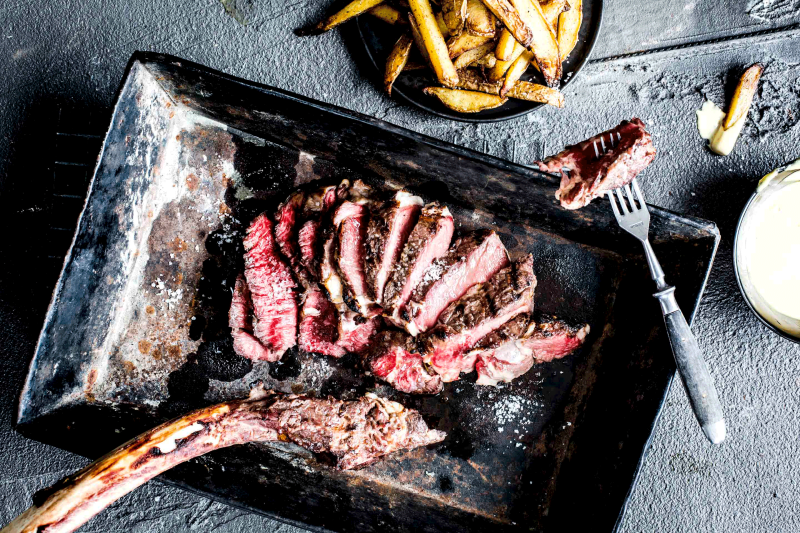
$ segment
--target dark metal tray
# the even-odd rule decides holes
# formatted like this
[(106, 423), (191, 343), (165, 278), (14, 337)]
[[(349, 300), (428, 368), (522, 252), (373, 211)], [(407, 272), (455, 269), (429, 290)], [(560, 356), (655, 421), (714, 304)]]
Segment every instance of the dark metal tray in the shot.
[[(540, 103), (511, 99), (500, 107), (470, 114), (456, 112), (446, 107), (435, 98), (424, 94), (423, 88), (433, 85), (438, 85), (434, 77), (426, 70), (404, 72), (394, 83), (392, 93), (420, 108), (441, 117), (466, 122), (495, 122), (515, 118), (531, 112), (545, 105)], [(564, 63), (561, 87), (562, 91), (574, 80), (590, 56), (601, 30), (603, 13), (603, 0), (583, 0), (583, 18), (576, 47)], [(384, 72), (386, 59), (400, 35), (400, 31), (371, 16), (361, 16), (356, 19), (359, 34), (372, 64), (382, 76)], [(543, 84), (543, 79), (536, 69), (530, 67), (521, 79)]]
[[(577, 212), (562, 210), (552, 196), (557, 184), (524, 167), (426, 137), (366, 116), (237, 79), (173, 57), (139, 52), (131, 59), (80, 222), (51, 304), (21, 400), (17, 427), (24, 435), (94, 458), (144, 429), (193, 408), (244, 395), (257, 380), (278, 390), (352, 397), (374, 389), (420, 410), (430, 425), (448, 432), (448, 439), (437, 446), (400, 454), (358, 472), (338, 472), (323, 458), (283, 444), (249, 445), (213, 452), (166, 473), (166, 481), (309, 528), (342, 531), (569, 531), (588, 520), (594, 530), (611, 530), (624, 507), (675, 368), (638, 243), (621, 233), (604, 201)], [(493, 226), (513, 253), (533, 252), (537, 277), (536, 313), (591, 324), (592, 332), (580, 353), (536, 368), (515, 383), (496, 389), (475, 386), (473, 375), (451, 384), (437, 398), (401, 395), (361, 374), (352, 356), (337, 360), (294, 352), (279, 364), (252, 363), (233, 354), (226, 322), (232, 282), (241, 267), (240, 231), (254, 215), (282, 200), (291, 187), (315, 179), (335, 181), (345, 177), (398, 183), (451, 205), (460, 228)], [(720, 237), (714, 224), (652, 208), (652, 241), (684, 309), (694, 314)]]

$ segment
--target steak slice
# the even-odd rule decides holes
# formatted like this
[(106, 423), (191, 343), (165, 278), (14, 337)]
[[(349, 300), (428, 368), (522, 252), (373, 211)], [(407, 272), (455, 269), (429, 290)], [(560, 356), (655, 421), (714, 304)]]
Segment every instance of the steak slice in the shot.
[(401, 392), (421, 394), (436, 394), (441, 392), (443, 385), (441, 377), (428, 370), (420, 354), (416, 352), (415, 340), (404, 332), (393, 330), (386, 330), (379, 335), (370, 351), (366, 366), (376, 377), (388, 383)]
[(275, 239), (283, 256), (288, 264), (295, 273), (299, 282), (305, 286), (311, 278), (306, 272), (300, 261), (300, 252), (297, 235), (298, 224), (306, 194), (302, 191), (296, 191), (282, 204), (278, 208), (275, 218)]
[(424, 274), (435, 260), (444, 255), (448, 250), (454, 229), (453, 218), (447, 207), (436, 203), (431, 203), (422, 208), (418, 221), (411, 233), (385, 287), (383, 296), (384, 314), (396, 325), (403, 327), (407, 321), (406, 305), (417, 285), (422, 281)]
[(282, 260), (277, 249), (273, 232), (273, 224), (263, 212), (251, 223), (244, 241), (245, 278), (251, 294), (255, 318), (254, 335), (269, 352), (268, 361), (278, 361), (285, 351), (296, 344), (298, 320), (298, 307), (295, 294), (296, 285), (288, 266)]
[(337, 209), (334, 215), (333, 222), (336, 231), (335, 250), (336, 264), (342, 284), (344, 301), (351, 304), (353, 308), (368, 318), (381, 314), (381, 308), (377, 305), (372, 291), (367, 281), (365, 270), (365, 252), (366, 232), (369, 213), (366, 205), (345, 200)]
[(253, 334), (253, 311), (250, 292), (244, 277), (241, 273), (237, 278), (233, 292), (231, 306), (229, 310), (229, 325), (232, 334), (234, 351), (241, 356), (254, 361), (263, 360), (271, 361), (271, 354)]
[(306, 291), (301, 313), (298, 341), (301, 348), (306, 351), (336, 357), (342, 357), (346, 352), (345, 348), (337, 343), (339, 339), (339, 320), (336, 308), (327, 298), (319, 287), (312, 287)]
[(498, 329), (518, 315), (523, 314), (529, 315), (533, 307), (533, 295), (536, 284), (536, 278), (533, 272), (533, 257), (529, 255), (501, 270), (487, 282), (473, 286), (457, 301), (448, 306), (440, 316), (437, 325), (427, 334), (422, 339), (425, 349), (423, 360), (442, 376), (444, 382), (456, 381), (462, 372), (469, 372), (473, 370), (477, 355), (474, 351), (469, 352), (480, 340), (493, 331)]
[(375, 336), (382, 327), (382, 320), (380, 316), (373, 317), (367, 320), (361, 315), (348, 309), (339, 313), (339, 338), (336, 344), (347, 352), (363, 355), (367, 352), (372, 343)]
[(382, 301), (384, 288), (410, 234), (417, 222), (423, 203), (422, 199), (402, 190), (396, 193), (393, 199), (385, 203), (371, 214), (367, 228), (365, 252), (367, 282), (379, 305)]
[[(618, 126), (575, 145), (567, 146), (565, 150), (543, 161), (538, 162), (539, 168), (544, 171), (561, 174), (562, 178), (556, 197), (565, 209), (576, 209), (586, 206), (595, 198), (602, 196), (606, 192), (628, 184), (654, 160), (656, 152), (650, 134), (646, 132), (644, 123), (639, 118), (634, 118), (630, 121), (624, 121)], [(620, 138), (616, 146), (603, 154), (598, 158), (594, 148), (594, 142), (606, 146), (611, 135), (616, 141), (618, 134)], [(563, 172), (564, 168), (570, 169), (569, 173)]]
[(497, 235), (494, 231), (478, 231), (463, 236), (455, 241), (446, 255), (433, 263), (415, 290), (408, 305), (408, 311), (411, 319), (406, 328), (414, 336), (434, 326), (440, 314), (446, 307), (460, 298), (473, 285), (486, 282), (509, 263), (507, 251)]
[(320, 281), (320, 267), (322, 256), (322, 246), (324, 241), (323, 224), (329, 222), (328, 218), (333, 208), (345, 198), (350, 181), (344, 180), (338, 187), (334, 186), (325, 187), (307, 196), (303, 214), (305, 220), (301, 225), (297, 236), (300, 254), (300, 262), (315, 280)]
[(477, 384), (495, 386), (500, 382), (509, 382), (527, 372), (536, 363), (548, 362), (565, 356), (573, 352), (582, 345), (591, 328), (587, 325), (577, 329), (557, 320), (538, 323), (531, 323), (522, 336), (515, 331), (504, 331), (502, 335), (497, 337), (493, 345), (476, 350), (477, 361), (475, 366), (478, 374)]

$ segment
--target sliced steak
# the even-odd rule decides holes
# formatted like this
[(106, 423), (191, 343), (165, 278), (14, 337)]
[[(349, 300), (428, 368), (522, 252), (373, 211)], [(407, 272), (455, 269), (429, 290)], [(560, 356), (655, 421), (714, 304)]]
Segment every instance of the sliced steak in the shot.
[(285, 260), (298, 277), (298, 281), (302, 283), (306, 280), (305, 268), (300, 264), (300, 253), (297, 236), (298, 224), (305, 198), (305, 193), (302, 191), (296, 191), (286, 201), (279, 206), (275, 216), (275, 239)]
[(410, 234), (417, 222), (423, 203), (422, 199), (402, 190), (396, 193), (393, 199), (383, 204), (370, 215), (366, 236), (365, 256), (367, 281), (378, 304), (382, 301), (384, 288)]
[(454, 230), (453, 218), (447, 207), (436, 203), (432, 203), (423, 207), (417, 223), (411, 233), (385, 287), (383, 298), (384, 313), (394, 324), (403, 327), (407, 321), (406, 305), (416, 287), (420, 283), (431, 264), (447, 252)]
[(560, 321), (554, 320), (540, 323), (531, 323), (521, 335), (516, 331), (503, 331), (503, 335), (496, 337), (492, 345), (485, 345), (481, 341), (482, 348), (476, 351), (477, 358), (476, 369), (478, 376), (477, 384), (494, 386), (501, 382), (509, 382), (527, 372), (536, 363), (548, 362), (566, 356), (581, 346), (590, 329), (588, 325), (578, 328), (571, 327)]
[(363, 355), (368, 351), (376, 335), (382, 328), (382, 320), (380, 316), (365, 319), (363, 316), (348, 309), (339, 313), (339, 338), (336, 344), (347, 352)]
[(285, 351), (296, 344), (298, 320), (298, 307), (295, 293), (296, 285), (289, 268), (283, 261), (279, 254), (273, 233), (273, 224), (265, 214), (261, 214), (251, 223), (244, 241), (245, 278), (251, 294), (255, 318), (254, 335), (270, 353), (267, 360), (276, 361), (280, 359)]
[(373, 292), (367, 281), (365, 269), (365, 251), (366, 235), (369, 213), (366, 205), (345, 200), (337, 209), (334, 215), (333, 222), (336, 231), (335, 250), (336, 264), (342, 284), (344, 301), (350, 304), (352, 308), (368, 318), (381, 314), (381, 308), (376, 304)]
[(321, 289), (314, 286), (306, 291), (301, 313), (298, 341), (301, 348), (306, 351), (336, 357), (344, 356), (346, 352), (344, 347), (337, 343), (339, 339), (339, 320), (336, 308), (327, 298)]
[(460, 298), (472, 286), (489, 280), (499, 271), (508, 265), (509, 261), (507, 251), (495, 232), (491, 231), (479, 231), (462, 236), (455, 241), (446, 255), (433, 263), (416, 288), (408, 305), (408, 313), (411, 319), (406, 328), (414, 336), (431, 328), (436, 322), (440, 314), (446, 307)]
[(240, 274), (237, 278), (233, 292), (231, 306), (229, 310), (229, 325), (232, 334), (234, 351), (241, 356), (255, 361), (262, 360), (271, 360), (272, 355), (253, 334), (253, 311), (250, 292), (244, 276)]
[[(586, 206), (592, 200), (611, 190), (629, 183), (652, 162), (656, 154), (650, 134), (646, 132), (644, 123), (638, 117), (628, 121), (623, 121), (619, 126), (595, 136), (578, 144), (569, 146), (558, 154), (538, 163), (540, 169), (547, 172), (560, 173), (562, 177), (556, 196), (560, 201), (562, 206), (568, 209), (576, 209)], [(615, 140), (619, 134), (620, 139), (614, 148), (607, 151), (598, 158), (594, 146), (594, 141), (601, 147), (601, 137), (604, 146), (608, 147), (608, 140), (612, 135)], [(563, 172), (564, 168), (570, 169), (569, 173)]]
[(482, 338), (501, 327), (520, 314), (530, 314), (533, 306), (533, 295), (536, 284), (536, 278), (533, 272), (533, 257), (529, 255), (519, 261), (510, 265), (499, 272), (487, 282), (473, 286), (460, 299), (449, 306), (440, 316), (437, 325), (421, 339), (425, 347), (423, 360), (442, 376), (444, 383), (457, 380), (460, 373), (473, 371), (477, 355), (474, 351), (470, 351)]
[(366, 366), (376, 377), (388, 383), (401, 392), (423, 394), (438, 394), (442, 389), (443, 385), (440, 377), (427, 369), (420, 354), (416, 352), (416, 345), (414, 339), (404, 332), (393, 330), (386, 330), (379, 335), (370, 351)]

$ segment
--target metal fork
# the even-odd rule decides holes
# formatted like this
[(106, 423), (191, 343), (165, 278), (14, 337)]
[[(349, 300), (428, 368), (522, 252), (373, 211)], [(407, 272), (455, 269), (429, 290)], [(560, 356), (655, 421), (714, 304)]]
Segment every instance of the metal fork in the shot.
[[(722, 410), (714, 384), (695, 337), (692, 333), (689, 326), (674, 297), (675, 288), (666, 283), (664, 273), (658, 261), (648, 238), (650, 215), (638, 182), (634, 179), (631, 184), (609, 191), (607, 194), (619, 226), (642, 242), (652, 278), (656, 283), (658, 292), (654, 294), (660, 303), (676, 364), (695, 414), (703, 430), (710, 441), (715, 444), (721, 443), (727, 434)], [(594, 141), (594, 148), (598, 158), (608, 150), (606, 143), (601, 135), (600, 142)], [(618, 132), (616, 139), (609, 133), (609, 144), (612, 148), (620, 139)]]

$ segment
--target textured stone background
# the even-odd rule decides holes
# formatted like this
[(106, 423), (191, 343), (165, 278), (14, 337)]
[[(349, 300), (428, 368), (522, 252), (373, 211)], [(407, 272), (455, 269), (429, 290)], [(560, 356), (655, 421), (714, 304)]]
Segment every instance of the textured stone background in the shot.
[[(692, 416), (681, 385), (672, 389), (622, 525), (621, 531), (747, 531), (792, 532), (800, 530), (800, 347), (769, 332), (749, 313), (735, 283), (730, 253), (736, 221), (758, 178), (775, 166), (800, 157), (800, 0), (665, 0), (657, 2), (609, 0), (595, 60), (568, 89), (565, 110), (547, 109), (504, 124), (470, 125), (439, 120), (383, 96), (351, 26), (313, 39), (296, 39), (290, 31), (328, 12), (329, 2), (238, 0), (246, 27), (225, 12), (218, 0), (69, 0), (36, 2), (11, 0), (0, 7), (0, 209), (4, 230), (0, 247), (0, 524), (27, 508), (32, 493), (85, 464), (86, 460), (22, 438), (13, 431), (17, 399), (59, 268), (43, 229), (60, 214), (42, 196), (52, 183), (53, 137), (59, 107), (77, 109), (85, 119), (104, 120), (132, 50), (150, 50), (173, 54), (240, 76), (362, 112), (426, 134), (524, 163), (636, 115), (644, 119), (654, 136), (660, 155), (642, 179), (650, 203), (716, 221), (723, 241), (694, 327), (716, 380), (728, 421), (728, 440), (718, 449), (708, 446)], [(297, 531), (291, 527), (152, 482), (122, 500), (81, 529), (88, 532)], [(730, 95), (732, 74), (756, 60), (768, 66), (750, 120), (734, 154), (726, 159), (709, 154), (695, 131), (694, 112), (707, 97), (722, 105)]]

